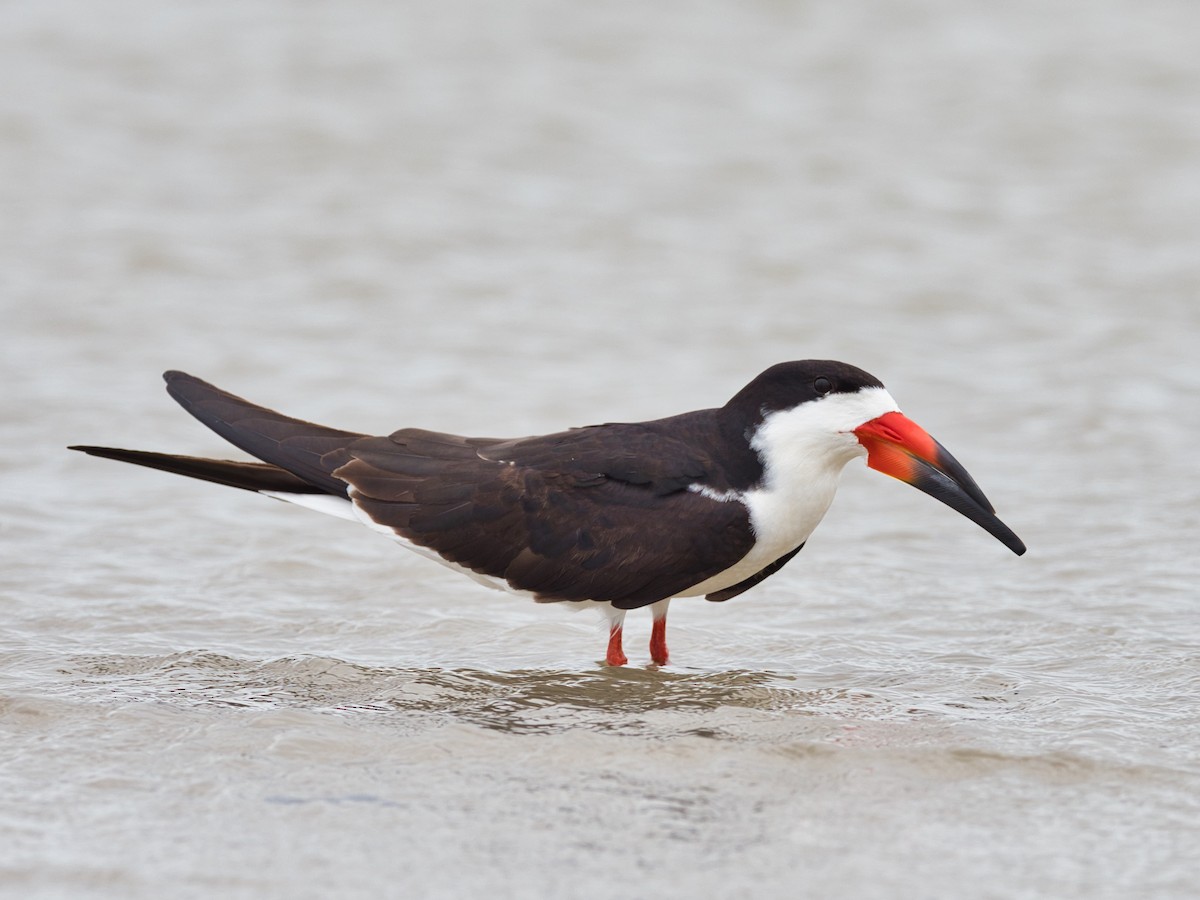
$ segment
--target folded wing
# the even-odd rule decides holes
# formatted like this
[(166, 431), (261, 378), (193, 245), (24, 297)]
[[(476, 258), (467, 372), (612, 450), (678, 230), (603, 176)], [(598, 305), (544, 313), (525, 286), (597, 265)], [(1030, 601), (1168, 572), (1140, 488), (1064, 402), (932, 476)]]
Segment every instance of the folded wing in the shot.
[(300, 493), (319, 491), (348, 498), (375, 524), (458, 565), (502, 580), (543, 600), (606, 600), (621, 608), (636, 608), (676, 595), (731, 566), (750, 549), (752, 539), (744, 504), (713, 499), (687, 487), (703, 481), (713, 464), (693, 447), (669, 437), (660, 423), (606, 425), (517, 440), (465, 437), (410, 428), (376, 437), (316, 425), (258, 406), (180, 371), (165, 374), (169, 393), (199, 421), (267, 465), (176, 457), (119, 450), (125, 460), (250, 489)]

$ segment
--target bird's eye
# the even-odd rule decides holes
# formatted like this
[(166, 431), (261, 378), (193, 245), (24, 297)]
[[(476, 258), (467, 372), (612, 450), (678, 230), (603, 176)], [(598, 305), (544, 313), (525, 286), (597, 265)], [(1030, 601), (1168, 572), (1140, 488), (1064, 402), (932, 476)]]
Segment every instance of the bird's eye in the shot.
[(827, 377), (817, 377), (813, 383), (813, 387), (816, 393), (820, 396), (826, 396), (832, 389), (832, 383)]

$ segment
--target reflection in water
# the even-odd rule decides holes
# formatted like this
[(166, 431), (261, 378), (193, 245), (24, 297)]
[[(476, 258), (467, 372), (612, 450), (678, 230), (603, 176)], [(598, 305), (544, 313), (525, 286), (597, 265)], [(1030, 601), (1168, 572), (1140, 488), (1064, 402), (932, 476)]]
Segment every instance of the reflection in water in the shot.
[[(937, 728), (949, 717), (962, 721), (990, 715), (993, 723), (1025, 706), (1011, 693), (999, 697), (979, 692), (966, 703), (946, 697), (915, 708), (910, 691), (888, 680), (871, 685), (798, 686), (797, 678), (764, 671), (681, 672), (655, 668), (597, 668), (585, 671), (530, 669), (494, 672), (475, 668), (401, 668), (368, 666), (328, 657), (303, 656), (256, 661), (210, 652), (187, 652), (160, 656), (82, 656), (61, 671), (60, 696), (87, 703), (151, 703), (245, 710), (300, 710), (381, 723), (387, 731), (415, 735), (452, 724), (508, 734), (562, 734), (581, 730), (653, 740), (683, 736), (773, 746), (773, 751), (794, 760), (824, 758), (837, 746), (877, 749), (923, 770), (966, 775), (1013, 769), (1049, 782), (1071, 782), (1112, 767), (1059, 751), (1009, 753), (950, 742), (928, 746), (921, 725)], [(1164, 773), (1155, 767), (1118, 765), (1123, 777), (1160, 780)], [(374, 801), (373, 797), (322, 796), (330, 803)], [(282, 794), (272, 802), (300, 802)]]
[(62, 692), (113, 701), (146, 701), (256, 708), (294, 708), (389, 715), (452, 720), (506, 732), (554, 732), (580, 728), (621, 733), (680, 732), (713, 737), (725, 736), (696, 716), (724, 708), (813, 714), (834, 712), (839, 706), (878, 704), (868, 693), (840, 688), (798, 689), (786, 675), (741, 670), (697, 673), (650, 668), (598, 668), (586, 671), (522, 670), (495, 672), (477, 669), (403, 668), (371, 667), (325, 657), (291, 657), (259, 662), (213, 653), (194, 652), (155, 657), (82, 657), (64, 674), (73, 676)]

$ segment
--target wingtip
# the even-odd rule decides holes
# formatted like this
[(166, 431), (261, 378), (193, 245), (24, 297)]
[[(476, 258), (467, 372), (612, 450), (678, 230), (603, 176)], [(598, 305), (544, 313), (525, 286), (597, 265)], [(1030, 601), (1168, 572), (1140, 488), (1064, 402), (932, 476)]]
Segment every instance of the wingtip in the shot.
[(125, 454), (131, 452), (114, 448), (92, 445), (69, 445), (66, 449), (81, 452), (85, 454), (102, 458), (119, 459), (124, 458), (119, 454)]
[(214, 386), (198, 378), (180, 370), (168, 370), (163, 373), (163, 378), (167, 392), (178, 402), (187, 407), (184, 397), (198, 387), (216, 390)]

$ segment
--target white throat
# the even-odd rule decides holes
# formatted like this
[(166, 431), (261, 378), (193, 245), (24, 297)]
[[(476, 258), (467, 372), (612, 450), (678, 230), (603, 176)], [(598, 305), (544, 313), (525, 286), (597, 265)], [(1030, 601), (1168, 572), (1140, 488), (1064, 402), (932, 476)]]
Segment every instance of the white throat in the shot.
[(739, 583), (806, 541), (827, 512), (835, 494), (842, 470), (850, 460), (867, 454), (852, 429), (899, 407), (884, 388), (867, 388), (851, 394), (838, 393), (789, 409), (768, 413), (750, 438), (750, 446), (756, 451), (765, 469), (762, 483), (738, 497), (748, 508), (756, 542), (751, 551), (730, 569), (688, 590), (685, 595), (708, 593)]

